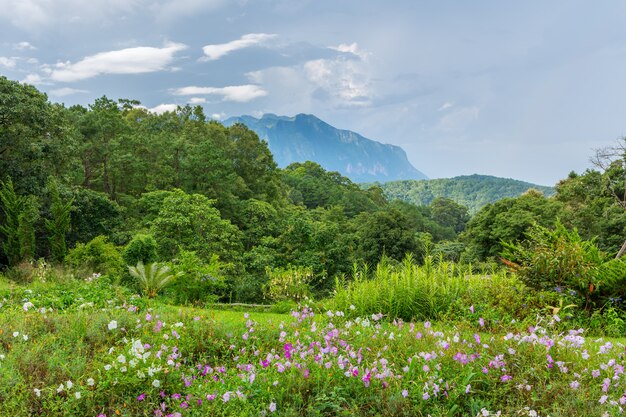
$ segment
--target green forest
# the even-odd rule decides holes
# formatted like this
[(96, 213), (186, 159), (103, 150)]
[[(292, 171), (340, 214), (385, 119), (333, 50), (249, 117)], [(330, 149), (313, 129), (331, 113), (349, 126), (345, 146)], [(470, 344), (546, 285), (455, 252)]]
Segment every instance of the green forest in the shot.
[[(532, 188), (548, 196), (553, 196), (555, 192), (553, 187), (542, 186), (513, 179), (474, 174), (473, 175), (425, 180), (413, 180), (391, 181), (380, 184), (376, 184), (382, 188), (386, 197), (392, 200), (399, 199), (417, 205), (428, 205), (437, 197), (449, 198), (468, 208), (470, 215), (474, 214), (486, 205), (508, 197), (516, 197)], [(374, 184), (360, 184), (365, 188)]]
[(420, 264), (428, 255), (479, 266), (499, 262), (507, 244), (523, 243), (534, 227), (554, 228), (558, 223), (584, 241), (590, 241), (608, 260), (617, 254), (626, 236), (626, 211), (624, 205), (624, 157), (619, 154), (603, 169), (571, 174), (554, 186), (556, 193), (550, 198), (533, 189), (518, 197), (502, 199), (484, 206), (470, 217), (469, 209), (447, 198), (435, 197), (425, 206), (388, 199), (378, 184), (364, 189), (335, 172), (328, 172), (313, 162), (296, 163), (279, 170), (267, 146), (256, 134), (239, 123), (228, 128), (205, 117), (201, 107), (179, 107), (177, 111), (156, 115), (141, 108), (137, 100), (100, 98), (88, 106), (65, 106), (48, 101), (47, 96), (31, 86), (0, 77), (0, 204), (1, 264), (6, 276), (17, 282), (32, 280), (38, 263), (64, 266), (81, 278), (95, 273), (108, 275), (120, 284), (137, 285), (128, 272), (128, 266), (159, 261), (181, 275), (168, 293), (178, 302), (260, 302), (283, 297), (270, 283), (297, 270), (307, 278), (306, 293), (312, 296), (324, 296), (333, 290), (336, 278), (349, 278), (356, 264), (374, 266), (383, 258), (400, 261), (408, 254)]

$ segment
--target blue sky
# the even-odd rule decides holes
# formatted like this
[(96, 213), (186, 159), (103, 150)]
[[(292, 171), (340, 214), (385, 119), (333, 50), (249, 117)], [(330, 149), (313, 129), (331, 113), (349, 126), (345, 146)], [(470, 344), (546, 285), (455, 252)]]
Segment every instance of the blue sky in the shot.
[(51, 101), (86, 105), (101, 96), (138, 99), (146, 107), (158, 112), (188, 103), (202, 105), (209, 116), (219, 119), (245, 114), (258, 116), (267, 112), (291, 116), (298, 113), (311, 113), (337, 127), (352, 130), (372, 139), (402, 146), (414, 166), (432, 178), (481, 173), (552, 185), (572, 171), (585, 171), (595, 148), (613, 145), (626, 133), (626, 3), (617, 1), (593, 2), (575, 0), (507, 2), (486, 1), (352, 0), (53, 0), (0, 0), (0, 75), (32, 84), (48, 94)]

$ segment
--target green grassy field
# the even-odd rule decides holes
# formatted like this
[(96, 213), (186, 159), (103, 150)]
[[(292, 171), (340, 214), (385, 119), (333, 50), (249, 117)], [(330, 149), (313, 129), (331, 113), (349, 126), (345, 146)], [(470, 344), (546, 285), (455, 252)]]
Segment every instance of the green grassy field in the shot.
[[(391, 416), (433, 416), (502, 415), (600, 416), (620, 414), (626, 401), (624, 375), (624, 339), (587, 338), (583, 329), (568, 330), (553, 317), (539, 318), (533, 327), (523, 329), (511, 323), (510, 332), (482, 317), (479, 312), (468, 311), (469, 320), (433, 322), (390, 321), (381, 314), (347, 318), (353, 311), (314, 311), (303, 306), (290, 314), (217, 310), (171, 306), (137, 297), (122, 289), (108, 285), (96, 286), (93, 292), (51, 284), (46, 287), (4, 287), (0, 310), (0, 416), (35, 416), (168, 416), (245, 415), (317, 416), (344, 415)], [(81, 301), (74, 291), (84, 293)]]

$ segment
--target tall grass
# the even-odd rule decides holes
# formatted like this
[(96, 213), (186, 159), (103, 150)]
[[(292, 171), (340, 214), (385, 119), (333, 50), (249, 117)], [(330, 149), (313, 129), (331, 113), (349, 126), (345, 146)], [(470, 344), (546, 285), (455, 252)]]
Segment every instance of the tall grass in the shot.
[(384, 259), (378, 264), (375, 270), (371, 271), (366, 267), (355, 266), (352, 275), (352, 281), (337, 280), (333, 302), (333, 307), (359, 316), (382, 313), (390, 318), (400, 318), (404, 320), (423, 320), (440, 319), (450, 310), (451, 306), (461, 298), (468, 299), (473, 293), (477, 296), (483, 292), (482, 288), (499, 273), (494, 272), (489, 276), (473, 274), (471, 265), (464, 265), (446, 261), (441, 258), (427, 257), (423, 265), (419, 265), (409, 255), (400, 264)]

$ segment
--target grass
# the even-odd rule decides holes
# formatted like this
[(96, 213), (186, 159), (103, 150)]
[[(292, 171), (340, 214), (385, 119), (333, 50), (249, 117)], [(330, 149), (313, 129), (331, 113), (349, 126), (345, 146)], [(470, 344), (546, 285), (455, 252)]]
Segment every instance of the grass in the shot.
[[(626, 387), (623, 374), (625, 339), (587, 340), (583, 334), (563, 332), (552, 318), (543, 319), (534, 329), (505, 331), (466, 306), (468, 319), (459, 324), (449, 320), (440, 322), (388, 322), (382, 314), (349, 317), (346, 311), (315, 312), (307, 308), (287, 314), (202, 309), (164, 305), (157, 301), (132, 298), (79, 307), (75, 303), (44, 310), (38, 303), (57, 303), (54, 290), (49, 301), (35, 290), (18, 289), (37, 298), (4, 297), (0, 317), (0, 415), (162, 416), (247, 415), (321, 416), (333, 415), (405, 416), (436, 415), (464, 416), (501, 410), (504, 415), (587, 415), (618, 414)], [(124, 293), (109, 286), (109, 295)], [(24, 303), (35, 304), (25, 310)], [(604, 390), (607, 377), (611, 384)]]

